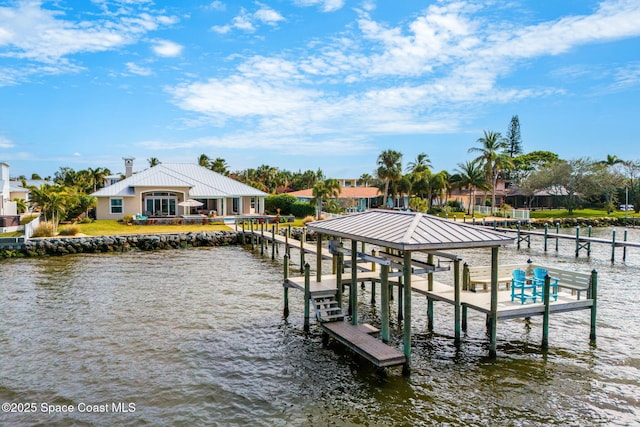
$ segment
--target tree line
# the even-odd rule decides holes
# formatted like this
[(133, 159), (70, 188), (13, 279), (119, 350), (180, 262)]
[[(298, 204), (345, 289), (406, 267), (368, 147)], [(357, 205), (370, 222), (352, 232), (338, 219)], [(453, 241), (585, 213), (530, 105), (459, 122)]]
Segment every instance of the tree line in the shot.
[[(529, 207), (537, 192), (544, 191), (562, 197), (570, 215), (580, 203), (598, 204), (611, 212), (621, 200), (628, 200), (638, 213), (640, 204), (634, 203), (640, 191), (640, 161), (625, 161), (612, 154), (599, 161), (586, 158), (566, 160), (549, 151), (524, 152), (519, 118), (516, 114), (511, 119), (505, 135), (487, 129), (467, 151), (476, 155), (474, 159), (458, 163), (453, 171), (434, 171), (428, 153), (422, 152), (403, 168), (403, 153), (390, 149), (384, 150), (378, 155), (375, 170), (360, 176), (358, 185), (377, 187), (382, 197), (382, 206), (396, 206), (408, 195), (410, 208), (421, 211), (433, 211), (435, 207), (447, 205), (454, 188), (466, 192), (468, 197), (467, 210), (471, 215), (476, 194), (491, 194), (491, 209), (496, 209), (496, 190), (498, 182), (502, 181), (528, 199)], [(264, 164), (257, 167), (231, 172), (225, 159), (201, 154), (196, 160), (197, 164), (271, 194), (277, 194), (312, 188), (313, 204), (320, 210), (339, 211), (345, 208), (337, 202), (341, 189), (339, 181), (325, 176), (321, 169), (292, 172)], [(52, 219), (70, 219), (94, 207), (96, 202), (90, 194), (105, 186), (105, 178), (112, 174), (109, 169), (100, 167), (76, 171), (68, 167), (60, 167), (51, 181), (38, 187), (29, 187), (32, 203)], [(162, 163), (157, 157), (147, 159), (150, 168)], [(26, 209), (24, 202), (19, 202), (19, 208)], [(39, 175), (33, 174), (31, 179), (40, 179)]]

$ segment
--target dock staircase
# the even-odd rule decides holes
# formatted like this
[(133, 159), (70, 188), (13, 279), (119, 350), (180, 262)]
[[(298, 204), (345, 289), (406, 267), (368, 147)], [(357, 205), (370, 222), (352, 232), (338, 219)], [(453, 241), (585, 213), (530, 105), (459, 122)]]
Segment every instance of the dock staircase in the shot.
[(335, 293), (321, 292), (323, 293), (312, 294), (311, 298), (316, 315), (317, 320), (321, 323), (340, 321), (344, 320), (344, 314), (342, 308), (337, 300)]

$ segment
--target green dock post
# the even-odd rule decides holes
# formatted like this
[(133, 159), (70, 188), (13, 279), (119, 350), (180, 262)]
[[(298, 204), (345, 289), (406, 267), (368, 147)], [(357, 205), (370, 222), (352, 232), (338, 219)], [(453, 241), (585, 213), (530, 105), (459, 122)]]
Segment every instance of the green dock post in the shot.
[(454, 343), (459, 344), (460, 343), (461, 331), (461, 298), (460, 269), (460, 260), (456, 259), (454, 262), (454, 322), (455, 338)]
[(580, 243), (579, 237), (580, 233), (580, 226), (576, 226), (576, 243), (575, 256), (576, 258), (579, 257)]
[(556, 222), (556, 230), (555, 247), (555, 251), (558, 252), (559, 248), (559, 236), (558, 238), (559, 233), (559, 229), (560, 225), (559, 222)]
[(548, 347), (549, 323), (550, 305), (550, 294), (549, 296), (550, 288), (550, 276), (547, 274), (544, 279), (543, 292), (544, 311), (543, 318), (542, 348), (542, 349), (546, 350)]
[[(626, 261), (627, 246), (625, 244), (623, 247), (623, 261)], [(624, 234), (623, 241), (626, 242), (627, 242), (628, 232), (628, 230), (626, 229), (624, 230)]]
[(271, 259), (274, 260), (275, 258), (275, 249), (277, 245), (276, 246), (275, 233), (275, 225), (272, 225), (272, 231), (271, 229), (272, 235), (272, 252)]
[(290, 233), (290, 225), (288, 225), (288, 227), (285, 233), (285, 253), (289, 255), (290, 255), (289, 241)]
[(357, 289), (357, 241), (352, 239), (351, 242), (351, 280), (349, 292), (350, 296), (351, 325), (358, 325)]
[(497, 321), (498, 299), (498, 247), (492, 247), (491, 258), (491, 296), (490, 303), (489, 326), (489, 333), (490, 341), (489, 348), (491, 357), (495, 357), (497, 352)]
[(390, 303), (389, 298), (389, 280), (388, 282), (389, 266), (387, 265), (382, 265), (381, 269), (381, 331), (382, 341), (386, 343), (390, 340), (389, 319), (389, 308)]
[(306, 239), (306, 227), (302, 227), (302, 233), (300, 239), (300, 260), (301, 272), (305, 263), (305, 255), (304, 246)]
[(404, 277), (404, 314), (403, 337), (405, 363), (403, 366), (403, 375), (409, 375), (410, 371), (411, 353), (411, 294), (412, 296), (411, 287), (411, 276), (412, 272), (411, 263), (411, 251), (404, 251), (404, 259), (403, 263)]
[(337, 286), (336, 297), (339, 306), (342, 310), (343, 290), (342, 275), (344, 263), (343, 255), (340, 251), (337, 256), (338, 268), (337, 267), (336, 278)]
[[(469, 290), (470, 276), (468, 264), (466, 262), (463, 264), (462, 281), (462, 290)], [(462, 318), (461, 325), (462, 331), (467, 331), (467, 305), (462, 306)]]
[[(587, 243), (587, 256), (590, 257), (591, 251), (591, 243), (589, 240)], [(592, 235), (592, 227), (590, 224), (588, 227), (588, 237), (590, 238)]]
[(262, 223), (260, 224), (261, 228), (261, 232), (260, 245), (260, 251), (261, 255), (264, 255), (264, 241), (265, 243), (264, 236), (264, 223)]
[(544, 252), (547, 252), (548, 248), (548, 224), (545, 223), (544, 226)]
[(286, 320), (289, 315), (289, 302), (288, 293), (289, 289), (287, 283), (289, 275), (289, 258), (285, 254), (284, 261), (284, 280), (283, 284), (284, 288), (284, 304), (283, 316)]
[(402, 322), (403, 318), (403, 278), (401, 275), (399, 278), (398, 276), (397, 299), (398, 299), (397, 304), (397, 318), (398, 322)]
[(316, 233), (316, 239), (317, 237), (316, 246), (316, 281), (319, 282), (321, 281), (322, 267), (322, 234), (318, 233)]
[(309, 264), (305, 264), (305, 278), (304, 301), (304, 331), (309, 333), (310, 325), (310, 282), (310, 268)]
[(596, 324), (597, 302), (597, 291), (598, 285), (597, 276), (597, 272), (594, 268), (591, 273), (591, 285), (590, 287), (591, 291), (589, 296), (593, 301), (591, 308), (591, 315), (590, 336), (590, 340), (592, 343), (596, 341)]
[[(433, 323), (434, 315), (433, 311), (434, 307), (433, 303), (433, 299), (427, 297), (427, 320), (428, 318), (427, 326), (429, 331), (433, 331)], [(433, 291), (433, 273), (429, 273), (428, 278), (428, 291)], [(433, 254), (428, 254), (427, 263), (434, 266), (434, 258)]]
[(615, 256), (616, 238), (616, 229), (612, 230), (612, 244), (611, 261), (612, 265), (615, 261)]

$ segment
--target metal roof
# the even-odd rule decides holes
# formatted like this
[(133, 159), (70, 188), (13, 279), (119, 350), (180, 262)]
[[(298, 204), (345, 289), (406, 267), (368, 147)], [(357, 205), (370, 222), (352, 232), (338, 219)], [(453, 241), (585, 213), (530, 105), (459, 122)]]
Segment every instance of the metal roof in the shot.
[(267, 194), (245, 184), (195, 164), (167, 164), (163, 163), (134, 174), (130, 177), (94, 192), (93, 196), (124, 196), (134, 194), (134, 187), (156, 187), (165, 189), (176, 187), (189, 187), (189, 198), (206, 198), (252, 196), (263, 197)]
[(308, 229), (316, 232), (373, 244), (384, 247), (402, 250), (440, 250), (485, 247), (492, 247), (512, 243), (515, 239), (495, 231), (426, 214), (385, 210), (371, 210), (363, 213), (309, 223)]

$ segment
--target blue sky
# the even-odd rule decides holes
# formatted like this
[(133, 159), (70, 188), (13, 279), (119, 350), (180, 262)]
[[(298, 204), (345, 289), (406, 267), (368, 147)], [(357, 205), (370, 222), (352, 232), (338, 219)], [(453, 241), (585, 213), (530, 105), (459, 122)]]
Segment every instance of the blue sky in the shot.
[(611, 154), (626, 160), (640, 160), (640, 3), (636, 0), (489, 1), (291, 0), (235, 1), (149, 1), (145, 0), (39, 1), (0, 1), (0, 160), (10, 163), (12, 176), (51, 175), (62, 166), (82, 169), (101, 166), (123, 173), (122, 156), (135, 156), (135, 171), (146, 167), (151, 156), (163, 162), (195, 163), (199, 154), (225, 158), (232, 171), (267, 164), (292, 171), (321, 168), (329, 177), (354, 177), (373, 172), (378, 154), (387, 148), (402, 152), (405, 165), (423, 151), (429, 155), (434, 170), (454, 170), (457, 164), (474, 157), (467, 152), (486, 129), (506, 133), (512, 115), (519, 115), (524, 151), (550, 150), (567, 160), (586, 156), (599, 160)]

